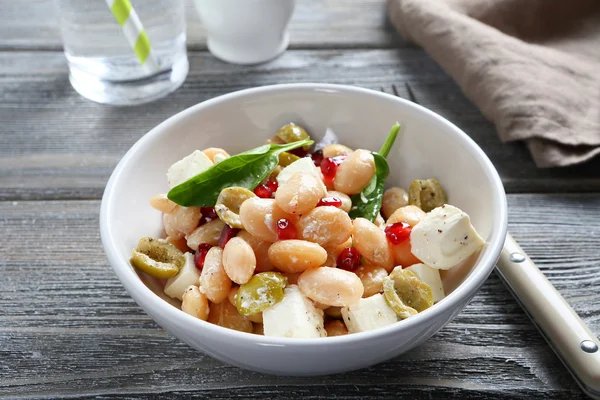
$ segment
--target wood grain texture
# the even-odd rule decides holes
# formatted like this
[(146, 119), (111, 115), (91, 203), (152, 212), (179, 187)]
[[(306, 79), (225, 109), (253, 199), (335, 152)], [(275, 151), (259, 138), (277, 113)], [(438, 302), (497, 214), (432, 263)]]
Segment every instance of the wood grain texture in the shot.
[(290, 27), (291, 49), (278, 59), (262, 65), (241, 67), (222, 63), (206, 52), (206, 36), (190, 0), (186, 0), (190, 73), (184, 85), (169, 97), (144, 106), (119, 108), (91, 103), (74, 92), (70, 84), (52, 0), (0, 1), (0, 224), (0, 398), (191, 399), (399, 399), (582, 399), (586, 398), (495, 274), (490, 277), (473, 301), (444, 329), (417, 349), (374, 367), (345, 374), (313, 378), (276, 377), (240, 370), (198, 353), (157, 326), (128, 295), (106, 262), (100, 243), (98, 224), (99, 200), (107, 180), (117, 162), (135, 141), (164, 119), (196, 103), (231, 91), (262, 85), (292, 82), (321, 82), (357, 85), (409, 98), (409, 88), (417, 102), (446, 117), (468, 133), (492, 159), (509, 193), (540, 192), (577, 192), (572, 194), (509, 194), (509, 230), (595, 333), (600, 334), (600, 295), (597, 288), (600, 277), (600, 158), (581, 166), (538, 171), (521, 143), (501, 144), (494, 129), (448, 77), (423, 51), (403, 41), (386, 20), (384, 0), (299, 0)]
[(224, 64), (205, 52), (190, 53), (190, 73), (184, 85), (173, 94), (150, 105), (119, 108), (96, 104), (81, 98), (69, 85), (65, 58), (58, 52), (0, 52), (0, 121), (0, 200), (85, 199), (100, 198), (107, 180), (117, 162), (134, 142), (153, 127), (174, 114), (201, 101), (229, 92), (250, 87), (279, 83), (298, 82), (323, 82), (355, 85), (393, 93), (394, 86), (401, 97), (408, 97), (407, 86), (411, 88), (416, 101), (446, 117), (468, 133), (485, 151), (499, 171), (508, 192), (600, 191), (600, 158), (578, 167), (540, 170), (535, 167), (528, 152), (521, 143), (502, 144), (498, 138), (494, 128), (464, 96), (452, 81), (421, 49), (403, 48), (391, 50), (305, 50), (289, 51), (277, 60), (261, 65), (246, 67)]
[[(535, 398), (540, 399), (585, 399), (569, 375), (494, 273), (474, 299), (457, 318), (424, 345), (388, 362), (360, 371), (318, 378), (277, 377), (244, 371), (221, 363), (194, 351), (158, 327), (129, 297), (108, 266), (101, 247), (97, 222), (100, 202), (88, 201), (0, 201), (0, 332), (0, 398), (40, 397), (149, 398), (341, 398), (345, 399), (406, 398), (481, 399)], [(597, 290), (600, 273), (598, 238), (600, 231), (600, 194), (509, 194), (509, 230), (596, 334), (600, 333), (600, 295)]]
[[(303, 0), (297, 2), (295, 11), (290, 22), (290, 48), (370, 48), (393, 47), (400, 45), (406, 45), (388, 21), (386, 15), (385, 0)], [(9, 0), (0, 0), (0, 49), (62, 50), (62, 45), (57, 12), (54, 6), (54, 0), (27, 0), (27, 6), (23, 7), (22, 3)], [(186, 8), (186, 17), (188, 48), (195, 50), (206, 50), (206, 32), (201, 23), (191, 0), (184, 0)], [(137, 5), (135, 0), (131, 4)]]

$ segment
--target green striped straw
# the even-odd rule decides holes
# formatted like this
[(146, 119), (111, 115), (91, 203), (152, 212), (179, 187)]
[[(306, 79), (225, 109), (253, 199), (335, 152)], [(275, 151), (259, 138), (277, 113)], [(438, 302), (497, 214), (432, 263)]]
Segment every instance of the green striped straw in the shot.
[(141, 65), (150, 72), (154, 72), (158, 70), (158, 65), (153, 56), (150, 42), (142, 24), (137, 14), (133, 8), (129, 0), (106, 0), (106, 2), (117, 21), (121, 27), (124, 34), (130, 45), (134, 51)]

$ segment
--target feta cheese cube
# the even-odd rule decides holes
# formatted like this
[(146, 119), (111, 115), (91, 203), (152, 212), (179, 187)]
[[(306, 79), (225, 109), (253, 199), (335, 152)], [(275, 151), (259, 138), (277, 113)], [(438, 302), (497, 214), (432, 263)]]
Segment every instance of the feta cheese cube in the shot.
[(314, 338), (326, 336), (326, 332), (324, 326), (323, 311), (316, 308), (310, 300), (301, 293), (297, 285), (291, 285), (285, 288), (283, 299), (279, 302), (263, 311), (264, 336), (303, 338)]
[(425, 264), (419, 263), (421, 264), (415, 264), (405, 269), (416, 274), (422, 281), (430, 286), (432, 291), (434, 303), (436, 303), (445, 297), (445, 293), (444, 292), (439, 270), (431, 267)]
[(322, 178), (320, 170), (314, 164), (310, 157), (304, 157), (292, 163), (286, 167), (282, 169), (280, 173), (277, 176), (278, 185), (281, 186), (286, 183), (294, 174), (299, 173), (303, 173), (312, 175), (317, 178), (318, 181), (321, 182), (323, 192), (323, 196), (326, 196), (327, 190), (325, 186), (322, 182)]
[(213, 156), (214, 164), (217, 164), (223, 161), (229, 157), (223, 154), (219, 153), (218, 153)]
[(364, 332), (386, 326), (394, 323), (398, 321), (397, 315), (384, 299), (383, 295), (379, 293), (367, 298), (362, 298), (357, 302), (347, 307), (343, 307), (341, 311), (344, 321), (350, 333)]
[(198, 285), (200, 275), (198, 270), (195, 265), (193, 253), (188, 252), (184, 254), (185, 260), (184, 266), (179, 271), (176, 275), (168, 279), (164, 288), (164, 293), (173, 298), (177, 298), (181, 300), (184, 292), (187, 287), (191, 285)]
[(168, 169), (167, 176), (169, 187), (172, 188), (203, 172), (212, 166), (213, 162), (202, 152), (197, 150), (175, 163)]
[(484, 241), (472, 226), (468, 215), (456, 207), (449, 205), (443, 205), (426, 214), (424, 218), (412, 229), (410, 237), (411, 245), (411, 252), (424, 263), (433, 268), (447, 270), (458, 264), (480, 249), (484, 245)]

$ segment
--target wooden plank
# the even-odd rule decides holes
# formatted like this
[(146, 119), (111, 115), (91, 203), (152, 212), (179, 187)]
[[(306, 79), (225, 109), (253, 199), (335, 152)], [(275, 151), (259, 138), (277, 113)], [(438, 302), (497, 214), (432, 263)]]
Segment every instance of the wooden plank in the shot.
[[(391, 47), (405, 44), (386, 18), (385, 0), (305, 0), (298, 2), (290, 23), (290, 32), (291, 48), (368, 48)], [(27, 7), (23, 7), (21, 3), (9, 0), (0, 0), (0, 49), (23, 49), (62, 50), (62, 44), (57, 13), (52, 0), (27, 0)], [(188, 48), (194, 50), (206, 50), (206, 31), (199, 19), (192, 1), (185, 1)]]
[[(73, 395), (106, 398), (143, 398), (167, 396), (177, 398), (267, 398), (284, 399), (301, 397), (392, 398), (403, 395), (413, 398), (537, 398), (542, 399), (585, 398), (499, 279), (493, 274), (473, 300), (456, 318), (433, 338), (407, 354), (368, 369), (324, 378), (294, 378), (276, 377), (244, 371), (221, 363), (194, 351), (161, 329), (131, 300), (106, 263), (100, 243), (97, 222), (100, 201), (14, 201), (0, 202), (0, 323), (0, 398), (52, 396), (60, 398)], [(600, 227), (600, 194), (509, 194), (509, 230), (596, 334), (600, 333), (600, 297), (596, 285), (600, 277), (600, 254), (597, 250)]]
[[(206, 398), (231, 396), (235, 398), (298, 398), (303, 395), (312, 398), (333, 398), (344, 394), (357, 398), (393, 398), (396, 393), (415, 396), (431, 394), (435, 398), (463, 398), (480, 394), (485, 398), (513, 398), (520, 395), (527, 398), (563, 398), (568, 395), (574, 399), (585, 399), (566, 373), (561, 364), (544, 348), (544, 344), (509, 350), (500, 346), (487, 346), (483, 352), (478, 346), (449, 345), (436, 338), (400, 357), (364, 370), (318, 378), (279, 377), (250, 372), (226, 365), (195, 352), (169, 335), (114, 335), (65, 333), (59, 334), (34, 334), (20, 332), (10, 337), (11, 348), (0, 352), (11, 361), (18, 357), (19, 376), (5, 378), (0, 385), (0, 395), (9, 395), (13, 398), (19, 397), (52, 396), (58, 398), (69, 396), (105, 396), (120, 397), (126, 394), (149, 396), (153, 394), (174, 394), (178, 397), (193, 395)], [(13, 353), (26, 348), (28, 357)], [(0, 334), (0, 340), (6, 340), (6, 335)], [(473, 330), (472, 335), (481, 334)]]
[(538, 170), (534, 165), (526, 149), (521, 143), (502, 144), (495, 133), (494, 128), (462, 94), (459, 89), (422, 50), (413, 47), (393, 50), (364, 50), (352, 52), (340, 50), (313, 50), (289, 51), (282, 57), (270, 63), (248, 67), (235, 66), (220, 62), (205, 52), (191, 53), (191, 69), (187, 80), (181, 88), (166, 98), (147, 105), (119, 108), (96, 104), (86, 100), (73, 91), (67, 79), (65, 59), (59, 52), (7, 52), (0, 55), (0, 120), (4, 121), (0, 129), (0, 199), (8, 200), (31, 199), (87, 199), (100, 197), (110, 173), (120, 158), (135, 141), (154, 126), (176, 113), (201, 101), (239, 89), (283, 82), (323, 82), (356, 85), (392, 93), (394, 84), (400, 96), (408, 97), (406, 84), (410, 85), (418, 102), (445, 116), (462, 128), (483, 148), (499, 171), (508, 192), (600, 191), (600, 159), (572, 168)]

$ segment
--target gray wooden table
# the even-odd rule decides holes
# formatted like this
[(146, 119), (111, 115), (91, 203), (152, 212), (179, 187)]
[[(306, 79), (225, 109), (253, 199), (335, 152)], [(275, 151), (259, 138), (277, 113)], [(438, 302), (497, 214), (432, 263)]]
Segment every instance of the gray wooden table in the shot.
[(397, 358), (365, 370), (318, 378), (283, 378), (253, 373), (218, 362), (193, 350), (157, 326), (127, 294), (108, 266), (99, 240), (98, 213), (104, 186), (117, 161), (140, 136), (169, 116), (206, 99), (238, 89), (283, 82), (323, 82), (351, 84), (406, 95), (410, 88), (417, 102), (436, 111), (461, 127), (484, 149), (502, 176), (509, 198), (509, 230), (597, 335), (600, 331), (600, 160), (572, 168), (536, 170), (523, 144), (501, 144), (493, 128), (447, 76), (422, 50), (403, 41), (386, 22), (384, 0), (300, 0), (291, 25), (292, 46), (283, 56), (267, 64), (249, 67), (228, 65), (214, 59), (206, 50), (203, 30), (192, 12), (188, 13), (190, 73), (184, 85), (169, 97), (145, 106), (120, 108), (98, 105), (79, 97), (70, 86), (51, 0), (0, 1), (0, 398), (297, 398), (484, 398), (580, 399), (584, 397), (568, 373), (494, 273), (475, 298), (456, 319), (425, 344)]

